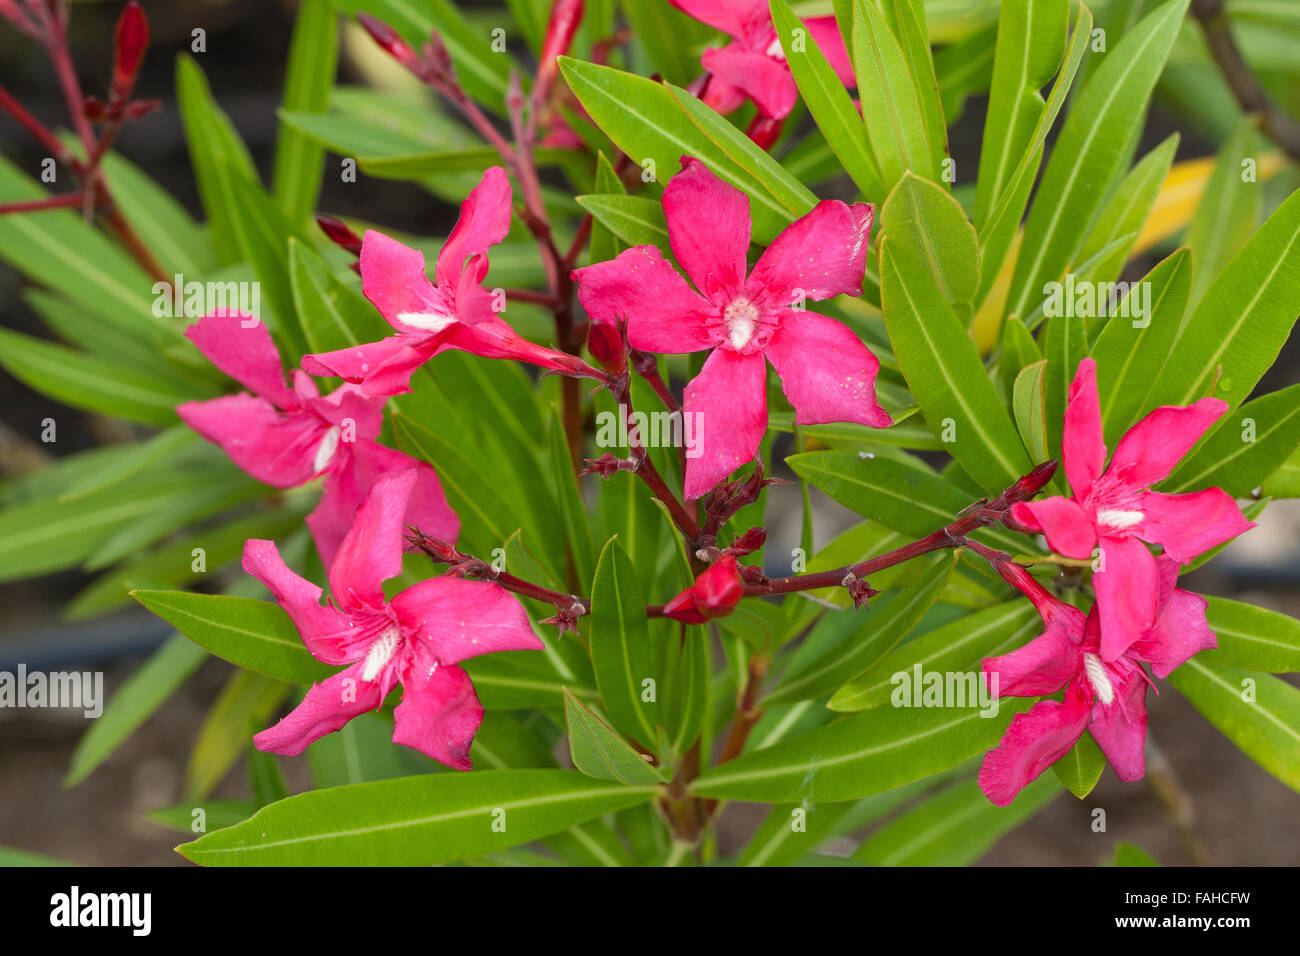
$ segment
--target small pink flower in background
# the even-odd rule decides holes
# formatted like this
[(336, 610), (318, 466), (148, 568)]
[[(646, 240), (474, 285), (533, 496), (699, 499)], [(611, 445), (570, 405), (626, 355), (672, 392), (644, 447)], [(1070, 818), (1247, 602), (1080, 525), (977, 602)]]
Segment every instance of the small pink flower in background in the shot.
[(1155, 624), (1160, 586), (1156, 559), (1143, 542), (1162, 546), (1165, 554), (1182, 565), (1253, 527), (1229, 495), (1217, 488), (1181, 494), (1152, 493), (1148, 488), (1166, 477), (1229, 406), (1221, 400), (1206, 397), (1189, 406), (1160, 406), (1138, 422), (1120, 440), (1107, 468), (1094, 360), (1082, 359), (1069, 392), (1061, 453), (1072, 497), (1055, 497), (1013, 505), (1011, 518), (1031, 530), (1044, 532), (1051, 549), (1070, 558), (1087, 558), (1100, 543), (1103, 565), (1093, 576), (1100, 616), (1102, 659), (1113, 661)]
[(648, 352), (682, 353), (713, 349), (699, 375), (685, 388), (684, 413), (699, 416), (702, 452), (686, 461), (685, 496), (699, 499), (735, 469), (754, 458), (767, 426), (766, 359), (775, 367), (799, 424), (852, 422), (886, 428), (892, 419), (877, 402), (874, 385), (880, 362), (843, 323), (803, 310), (803, 299), (822, 300), (841, 294), (860, 295), (874, 207), (826, 200), (781, 232), (746, 276), (751, 224), (747, 195), (715, 177), (700, 161), (684, 156), (683, 169), (665, 188), (663, 204), (673, 255), (695, 285), (694, 291), (653, 245), (631, 247), (612, 260), (576, 270), (580, 299), (593, 321), (612, 323), (625, 316), (630, 347)]
[(1175, 587), (1179, 562), (1163, 556), (1156, 559), (1158, 579), (1156, 620), (1120, 656), (1108, 661), (1101, 656), (1102, 624), (1096, 605), (1088, 615), (1054, 598), (1022, 568), (1004, 563), (998, 569), (1035, 603), (1046, 626), (1045, 632), (1014, 652), (984, 660), (983, 670), (991, 682), (996, 674), (998, 696), (1036, 697), (1064, 690), (1063, 701), (1041, 700), (1028, 711), (1015, 716), (999, 745), (986, 755), (979, 773), (980, 788), (994, 804), (1008, 806), (1023, 787), (1071, 750), (1085, 731), (1089, 731), (1121, 781), (1139, 780), (1145, 773), (1144, 747), (1147, 721), (1145, 695), (1150, 680), (1141, 665), (1148, 662), (1155, 676), (1162, 679), (1199, 651), (1217, 646), (1214, 632), (1207, 626), (1205, 598)]
[(379, 708), (395, 685), (402, 684), (403, 696), (394, 713), (394, 742), (412, 747), (453, 769), (470, 770), (469, 749), (484, 712), (468, 674), (456, 664), (470, 657), (498, 651), (543, 649), (519, 600), (494, 583), (443, 576), (423, 581), (386, 601), (382, 583), (402, 572), (403, 529), (409, 500), (419, 478), (414, 470), (381, 475), (361, 507), (329, 570), (331, 602), (321, 605), (322, 589), (289, 570), (272, 541), (249, 539), (244, 548), (243, 569), (264, 583), (293, 620), (312, 656), (330, 665), (351, 665), (312, 687), (301, 703), (277, 724), (253, 737), (259, 750), (289, 755), (298, 754), (323, 735), (339, 730), (352, 718)]
[(726, 616), (732, 612), (744, 594), (744, 584), (734, 555), (726, 552), (713, 564), (700, 574), (692, 586), (681, 592), (664, 606), (664, 616), (689, 624), (702, 624), (712, 619)]
[[(723, 48), (706, 50), (700, 61), (710, 75), (702, 99), (719, 113), (730, 113), (750, 98), (763, 117), (781, 119), (788, 115), (797, 101), (798, 92), (770, 14), (768, 0), (669, 0), (673, 5), (690, 16), (730, 35), (733, 41)], [(817, 46), (846, 86), (855, 86), (854, 72), (834, 15), (804, 19), (810, 42)]]
[(489, 267), (486, 251), (508, 235), (511, 213), (511, 186), (503, 168), (491, 166), (463, 203), (460, 218), (438, 255), (435, 271), (436, 284), (427, 279), (424, 254), (374, 230), (366, 231), (359, 256), (364, 293), (399, 334), (372, 343), (303, 357), (303, 368), (314, 375), (337, 376), (359, 385), (365, 396), (384, 397), (409, 391), (409, 376), (423, 363), (446, 349), (458, 349), (489, 358), (517, 359), (553, 371), (580, 374), (590, 370), (577, 358), (532, 343), (521, 337), (493, 311), (493, 294), (481, 285)]
[(306, 519), (322, 559), (328, 566), (353, 521), (353, 514), (377, 477), (386, 472), (413, 469), (418, 480), (410, 502), (409, 522), (447, 540), (455, 540), (460, 523), (447, 502), (436, 473), (429, 465), (374, 441), (381, 429), (383, 401), (366, 398), (354, 385), (345, 385), (323, 397), (311, 377), (295, 369), (292, 389), (285, 385), (280, 355), (265, 325), (242, 313), (210, 314), (186, 330), (186, 335), (214, 365), (251, 390), (210, 400), (187, 402), (176, 409), (181, 419), (205, 439), (221, 447), (237, 465), (257, 480), (279, 488), (295, 487), (324, 475), (324, 491), (319, 505)]

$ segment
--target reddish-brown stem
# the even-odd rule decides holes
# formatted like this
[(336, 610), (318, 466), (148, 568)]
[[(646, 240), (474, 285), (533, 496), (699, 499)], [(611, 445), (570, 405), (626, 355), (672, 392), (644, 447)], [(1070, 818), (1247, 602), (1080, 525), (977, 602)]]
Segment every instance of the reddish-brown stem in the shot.
[(567, 269), (572, 269), (576, 263), (578, 257), (586, 246), (590, 238), (593, 225), (593, 218), (591, 214), (587, 214), (581, 220), (575, 236), (563, 258), (564, 264)]
[(507, 288), (505, 292), (507, 299), (542, 306), (552, 310), (558, 304), (554, 294), (523, 289)]
[(2, 86), (0, 86), (0, 108), (7, 112), (34, 138), (50, 151), (56, 160), (79, 172), (83, 168), (81, 163), (57, 138), (51, 130), (35, 117)]
[[(725, 763), (740, 756), (751, 732), (762, 716), (763, 710), (758, 705), (759, 690), (767, 671), (768, 663), (765, 657), (755, 656), (750, 659), (745, 684), (740, 693), (735, 714), (718, 762)], [(719, 801), (714, 799), (704, 801), (703, 808), (706, 824), (717, 811)]]
[(81, 192), (48, 197), (40, 199), (7, 203), (0, 203), (0, 214), (29, 212), (82, 206), (85, 200), (85, 195)]

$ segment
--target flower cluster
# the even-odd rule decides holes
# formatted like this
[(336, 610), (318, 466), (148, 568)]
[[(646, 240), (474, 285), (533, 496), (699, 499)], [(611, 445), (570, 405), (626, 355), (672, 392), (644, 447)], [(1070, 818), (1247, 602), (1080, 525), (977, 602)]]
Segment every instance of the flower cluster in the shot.
[[(1160, 679), (1201, 650), (1216, 647), (1203, 598), (1175, 587), (1181, 564), (1253, 527), (1226, 492), (1216, 488), (1176, 496), (1150, 491), (1149, 486), (1164, 479), (1228, 407), (1223, 401), (1207, 398), (1187, 407), (1158, 407), (1122, 436), (1107, 468), (1094, 360), (1083, 359), (1070, 389), (1064, 425), (1063, 461), (1072, 496), (1013, 504), (1011, 518), (1032, 531), (1043, 531), (1053, 550), (1072, 558), (1088, 558), (1100, 542), (1100, 555), (1092, 578), (1097, 598), (1088, 614), (1053, 597), (1022, 568), (1003, 561), (997, 565), (1005, 578), (1034, 602), (1046, 627), (1044, 633), (1016, 651), (983, 661), (984, 673), (997, 676), (1000, 695), (1036, 697), (1063, 691), (1063, 700), (1043, 700), (1014, 718), (999, 746), (987, 754), (979, 774), (980, 787), (995, 804), (1007, 806), (1021, 789), (1068, 752), (1087, 730), (1122, 780), (1133, 781), (1144, 776), (1145, 696), (1150, 679), (1141, 665), (1146, 662)], [(1144, 542), (1162, 545), (1162, 553), (1154, 556)]]

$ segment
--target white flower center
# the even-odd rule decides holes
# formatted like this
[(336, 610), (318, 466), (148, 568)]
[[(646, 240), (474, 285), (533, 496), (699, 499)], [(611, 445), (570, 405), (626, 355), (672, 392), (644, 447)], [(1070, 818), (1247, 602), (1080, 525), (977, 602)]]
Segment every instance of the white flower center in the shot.
[(455, 316), (428, 312), (403, 312), (398, 314), (397, 319), (405, 325), (436, 332), (444, 329), (456, 321)]
[(395, 627), (390, 627), (372, 644), (365, 658), (361, 678), (365, 681), (372, 681), (383, 669), (392, 657), (401, 639), (400, 631)]
[(1114, 689), (1106, 673), (1105, 667), (1097, 655), (1085, 652), (1083, 656), (1084, 670), (1089, 681), (1103, 705), (1110, 705), (1115, 697)]
[(324, 435), (316, 452), (313, 464), (313, 471), (318, 472), (324, 469), (334, 457), (337, 451), (342, 430), (337, 426), (332, 426)]
[(725, 308), (724, 321), (730, 343), (735, 349), (740, 349), (748, 344), (754, 333), (759, 317), (758, 308), (749, 300), (742, 297), (734, 300)]
[(1141, 523), (1144, 519), (1144, 512), (1132, 510), (1116, 510), (1104, 509), (1096, 512), (1097, 523), (1116, 530), (1123, 530)]

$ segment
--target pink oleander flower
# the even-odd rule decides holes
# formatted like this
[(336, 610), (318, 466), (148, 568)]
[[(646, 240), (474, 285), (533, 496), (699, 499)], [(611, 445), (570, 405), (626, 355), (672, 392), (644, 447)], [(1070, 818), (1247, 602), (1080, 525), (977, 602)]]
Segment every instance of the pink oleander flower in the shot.
[(356, 386), (347, 384), (322, 397), (313, 379), (298, 369), (292, 373), (293, 389), (285, 385), (280, 355), (265, 325), (242, 313), (219, 313), (207, 316), (187, 329), (186, 335), (214, 365), (250, 390), (210, 400), (186, 402), (176, 409), (180, 418), (203, 438), (221, 447), (233, 462), (257, 480), (278, 488), (296, 487), (323, 475), (325, 487), (319, 504), (306, 520), (323, 561), (329, 565), (352, 523), (354, 512), (379, 474), (413, 469), (418, 479), (410, 499), (409, 522), (450, 541), (458, 535), (459, 521), (446, 499), (435, 471), (427, 464), (376, 442), (382, 423), (383, 401), (365, 397)]
[(694, 583), (671, 600), (663, 608), (664, 616), (689, 624), (702, 624), (712, 619), (726, 616), (732, 612), (743, 596), (744, 586), (735, 556), (730, 553), (725, 553), (698, 576)]
[[(770, 14), (768, 0), (669, 0), (673, 5), (690, 16), (730, 35), (733, 41), (723, 48), (705, 50), (701, 60), (703, 67), (711, 74), (704, 91), (703, 101), (720, 113), (729, 113), (751, 98), (762, 116), (779, 120), (788, 115), (797, 101), (798, 92)], [(810, 37), (846, 86), (855, 86), (854, 72), (834, 15), (804, 19)]]
[(1207, 626), (1205, 598), (1175, 587), (1180, 564), (1163, 555), (1155, 560), (1158, 576), (1157, 613), (1153, 623), (1117, 657), (1107, 662), (1101, 654), (1104, 626), (1095, 604), (1089, 615), (1056, 599), (1019, 566), (1001, 565), (1003, 574), (1034, 602), (1046, 626), (1045, 632), (1014, 652), (984, 660), (983, 669), (1000, 696), (1034, 697), (1064, 691), (1063, 700), (1041, 700), (1028, 711), (1015, 716), (998, 746), (986, 755), (979, 773), (980, 788), (995, 805), (1008, 806), (1022, 789), (1068, 752), (1088, 730), (1121, 780), (1134, 782), (1145, 774), (1144, 748), (1147, 718), (1145, 696), (1150, 679), (1141, 665), (1148, 662), (1154, 675), (1162, 679), (1199, 651), (1217, 646), (1214, 632)]
[(1100, 543), (1102, 564), (1093, 577), (1100, 617), (1102, 660), (1113, 661), (1155, 624), (1160, 581), (1156, 560), (1144, 542), (1162, 546), (1164, 554), (1181, 564), (1253, 527), (1230, 496), (1218, 488), (1180, 494), (1152, 493), (1150, 486), (1164, 479), (1229, 406), (1219, 399), (1204, 398), (1189, 406), (1162, 406), (1149, 413), (1121, 438), (1107, 467), (1094, 360), (1082, 360), (1068, 394), (1061, 454), (1072, 495), (1014, 504), (1010, 517), (1030, 530), (1043, 532), (1051, 549), (1070, 558), (1088, 558)]
[(699, 455), (687, 458), (684, 493), (689, 500), (701, 497), (735, 469), (754, 458), (767, 425), (766, 359), (773, 363), (799, 424), (855, 422), (875, 427), (887, 427), (892, 419), (877, 402), (874, 385), (880, 362), (852, 331), (838, 321), (803, 310), (804, 299), (822, 300), (841, 294), (860, 295), (874, 208), (870, 204), (823, 201), (777, 236), (746, 276), (751, 225), (747, 195), (717, 178), (698, 160), (684, 156), (681, 170), (664, 189), (663, 202), (670, 244), (676, 260), (695, 285), (694, 291), (653, 245), (631, 247), (612, 260), (575, 270), (581, 301), (593, 321), (615, 324), (625, 316), (630, 347), (648, 352), (681, 353), (712, 349), (700, 374), (685, 387), (684, 413), (695, 418), (701, 446)]
[(419, 480), (415, 470), (381, 475), (361, 507), (329, 570), (330, 602), (321, 605), (322, 589), (288, 569), (272, 541), (250, 539), (244, 546), (243, 569), (264, 583), (292, 619), (312, 656), (328, 664), (350, 666), (310, 688), (302, 702), (276, 725), (253, 736), (254, 744), (262, 751), (295, 756), (325, 734), (340, 730), (350, 719), (379, 708), (395, 685), (403, 685), (402, 699), (394, 711), (394, 742), (409, 746), (452, 768), (470, 770), (469, 749), (484, 714), (469, 675), (456, 664), (470, 657), (500, 651), (543, 649), (520, 602), (497, 584), (445, 576), (422, 581), (386, 601), (382, 584), (402, 572), (403, 530), (410, 498)]
[(540, 346), (521, 337), (493, 311), (493, 295), (481, 285), (489, 266), (487, 250), (507, 236), (511, 214), (511, 187), (503, 168), (491, 166), (463, 203), (459, 220), (438, 255), (435, 270), (436, 285), (427, 278), (424, 254), (374, 230), (366, 230), (359, 258), (364, 293), (399, 334), (374, 342), (331, 352), (303, 356), (302, 368), (313, 374), (338, 377), (359, 385), (365, 396), (384, 397), (409, 391), (409, 377), (424, 362), (445, 350), (456, 349), (491, 358), (515, 359), (557, 372), (580, 375), (592, 371), (576, 357)]

